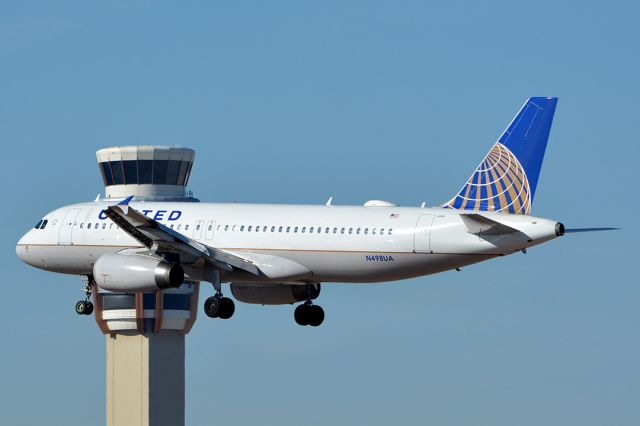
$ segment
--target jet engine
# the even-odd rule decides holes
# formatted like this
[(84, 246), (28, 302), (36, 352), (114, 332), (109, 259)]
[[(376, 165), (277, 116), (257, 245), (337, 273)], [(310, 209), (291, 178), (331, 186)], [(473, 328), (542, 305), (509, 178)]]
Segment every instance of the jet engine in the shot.
[(184, 282), (184, 269), (178, 264), (169, 262), (157, 257), (140, 254), (113, 253), (104, 255), (98, 258), (93, 268), (94, 278), (98, 286), (108, 291), (123, 292), (146, 292), (178, 287)]
[(310, 288), (310, 299), (316, 299), (320, 293), (320, 284), (316, 284), (309, 286), (305, 285), (277, 284), (268, 284), (262, 285), (252, 284), (232, 283), (230, 286), (233, 296), (238, 300), (245, 303), (268, 305), (293, 304), (307, 299), (307, 288)]

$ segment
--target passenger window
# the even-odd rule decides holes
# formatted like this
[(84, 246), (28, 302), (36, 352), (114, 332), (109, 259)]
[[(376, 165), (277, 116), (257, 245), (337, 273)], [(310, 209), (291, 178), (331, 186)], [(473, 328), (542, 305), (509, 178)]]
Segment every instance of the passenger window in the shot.
[(112, 229), (113, 229), (114, 225), (115, 224), (111, 223), (109, 228)]
[(106, 223), (103, 223), (102, 228), (102, 229), (106, 229)]
[(298, 227), (296, 227), (298, 226), (294, 227), (294, 233), (297, 233), (298, 231)]
[(341, 228), (341, 234), (344, 234), (345, 232), (345, 228), (343, 228), (345, 227)]
[(275, 232), (275, 226), (273, 226), (272, 225), (271, 230), (272, 233)]
[(229, 230), (229, 225), (225, 225), (224, 230), (225, 232)]
[(278, 229), (278, 231), (280, 234), (281, 232), (282, 234), (283, 228), (281, 225)]
[(233, 225), (232, 227), (232, 231), (235, 232), (236, 230), (236, 226), (238, 225)]
[(91, 229), (91, 223), (88, 223), (87, 225), (87, 229)]
[(80, 223), (80, 229), (83, 229), (83, 223)]
[(302, 228), (301, 232), (304, 233), (305, 233), (306, 229), (306, 227), (302, 227)]
[(184, 230), (185, 228), (185, 231), (189, 229), (189, 225), (187, 224), (186, 223)]
[(256, 232), (259, 232), (260, 230), (260, 226), (256, 226), (255, 229)]
[(240, 228), (240, 231), (243, 232), (244, 231), (244, 227), (246, 226), (242, 225)]
[(98, 229), (99, 225), (98, 223), (95, 223), (94, 228), (97, 229)]
[[(211, 225), (210, 223), (208, 226), (208, 231), (212, 231), (213, 227), (212, 223)], [(171, 229), (173, 229), (173, 226), (171, 226)]]
[(217, 225), (217, 229), (216, 227), (217, 231), (220, 231), (221, 225)]
[[(312, 233), (314, 232), (314, 227), (310, 227), (310, 228), (309, 232)], [(304, 233), (304, 230), (303, 231)]]
[(381, 228), (380, 231), (380, 235), (384, 235), (384, 228)]
[(286, 231), (286, 233), (289, 233), (290, 231), (290, 226), (287, 226)]
[(372, 235), (376, 235), (376, 228), (373, 228), (372, 231)]
[(366, 235), (368, 235), (368, 230), (369, 232), (368, 228), (365, 228), (364, 233)]
[(357, 228), (356, 234), (360, 234), (361, 228)]
[(353, 232), (353, 228), (349, 228), (349, 234), (352, 234)]
[(252, 226), (248, 226), (247, 231), (250, 232), (252, 231)]
[(330, 228), (328, 227), (325, 228), (325, 233), (328, 233), (326, 234), (330, 233)]
[(388, 231), (388, 235), (392, 235), (393, 229), (389, 229)]
[(263, 226), (263, 232), (267, 232), (267, 226)]
[(336, 234), (337, 233), (337, 229), (339, 228), (335, 227), (333, 229), (333, 233)]
[(171, 228), (173, 230), (174, 228), (174, 224), (171, 224), (170, 226), (170, 230)]
[(201, 225), (199, 223), (196, 227), (196, 231), (199, 231), (201, 229)]
[(181, 230), (181, 224), (178, 224), (177, 226), (177, 230)]

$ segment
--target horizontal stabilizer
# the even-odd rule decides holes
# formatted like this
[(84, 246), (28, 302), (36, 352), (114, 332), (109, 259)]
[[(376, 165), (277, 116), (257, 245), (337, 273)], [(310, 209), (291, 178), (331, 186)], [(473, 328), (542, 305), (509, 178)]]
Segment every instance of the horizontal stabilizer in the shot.
[(461, 214), (460, 216), (468, 229), (469, 233), (480, 235), (493, 235), (514, 233), (515, 232), (520, 232), (516, 229), (476, 213), (469, 214)]

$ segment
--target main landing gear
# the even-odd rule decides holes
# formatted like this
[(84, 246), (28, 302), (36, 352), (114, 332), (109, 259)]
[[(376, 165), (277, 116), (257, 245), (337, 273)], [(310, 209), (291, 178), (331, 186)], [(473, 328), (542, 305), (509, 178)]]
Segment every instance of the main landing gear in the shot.
[(215, 318), (228, 319), (232, 317), (235, 311), (235, 305), (232, 299), (227, 297), (223, 297), (220, 283), (213, 285), (216, 290), (216, 294), (214, 296), (207, 298), (204, 304), (204, 312), (208, 317)]
[(93, 303), (90, 300), (92, 292), (93, 280), (89, 277), (83, 275), (83, 280), (85, 283), (84, 289), (85, 293), (85, 299), (77, 302), (75, 306), (75, 310), (78, 315), (90, 315), (93, 313), (94, 307)]
[(297, 324), (304, 326), (309, 325), (315, 327), (321, 325), (325, 317), (324, 310), (318, 305), (313, 305), (312, 298), (313, 289), (309, 283), (307, 290), (307, 300), (302, 304), (296, 307), (294, 314), (294, 318)]

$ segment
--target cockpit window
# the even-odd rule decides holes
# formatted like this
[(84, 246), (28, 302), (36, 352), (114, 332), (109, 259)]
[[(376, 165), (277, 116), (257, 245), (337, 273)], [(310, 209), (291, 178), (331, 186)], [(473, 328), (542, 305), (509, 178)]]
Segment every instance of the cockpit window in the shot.
[(34, 227), (36, 229), (40, 229), (41, 224), (42, 226), (43, 220), (40, 220)]
[(40, 229), (44, 229), (48, 223), (48, 220), (45, 219), (40, 227)]

